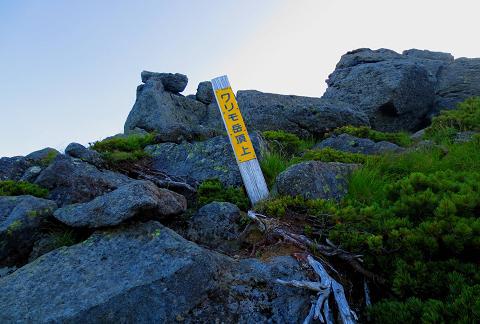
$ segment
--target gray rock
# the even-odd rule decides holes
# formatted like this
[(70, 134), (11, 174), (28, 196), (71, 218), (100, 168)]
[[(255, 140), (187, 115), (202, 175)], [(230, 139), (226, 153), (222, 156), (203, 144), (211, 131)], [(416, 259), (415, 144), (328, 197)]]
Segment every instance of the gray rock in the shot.
[(57, 243), (56, 238), (54, 235), (50, 235), (46, 234), (47, 235), (41, 235), (38, 240), (36, 240), (29, 255), (28, 260), (29, 263), (32, 262), (39, 257), (57, 248), (56, 243)]
[(42, 167), (38, 166), (33, 166), (29, 168), (28, 168), (19, 180), (21, 181), (34, 182), (43, 169)]
[(165, 90), (169, 92), (175, 93), (179, 93), (183, 91), (186, 87), (188, 83), (188, 79), (186, 75), (181, 74), (177, 73), (174, 74), (170, 73), (159, 73), (147, 71), (142, 71), (141, 76), (142, 82), (145, 83), (150, 80), (161, 81)]
[(94, 150), (89, 149), (78, 143), (70, 143), (65, 150), (65, 154), (66, 154), (72, 157), (77, 158), (100, 168), (104, 166), (105, 164), (101, 154)]
[(196, 100), (208, 105), (209, 104), (215, 101), (215, 99), (212, 85), (210, 81), (204, 81), (198, 84), (196, 95)]
[(410, 137), (413, 141), (417, 142), (422, 140), (425, 134), (425, 128), (420, 130), (419, 130), (410, 136)]
[(473, 137), (479, 132), (471, 131), (464, 131), (462, 132), (458, 132), (455, 136), (453, 140), (456, 143), (463, 143), (467, 142), (472, 141)]
[(31, 153), (26, 156), (27, 159), (31, 160), (34, 164), (43, 166), (47, 166), (60, 152), (59, 152), (55, 149), (48, 147)]
[(346, 152), (366, 154), (380, 154), (388, 152), (402, 152), (404, 149), (396, 144), (385, 141), (375, 142), (369, 139), (355, 137), (348, 134), (341, 134), (335, 137), (335, 135), (324, 140), (317, 144), (314, 148), (321, 148), (321, 149), (329, 147), (338, 150)]
[(456, 104), (472, 96), (480, 96), (480, 58), (471, 59), (467, 58), (459, 58), (441, 70), (438, 77), (439, 82), (437, 86), (437, 93), (435, 103), (435, 109), (434, 113), (438, 113), (441, 109), (452, 109), (456, 108)]
[(248, 128), (262, 131), (267, 130), (282, 130), (297, 134), (302, 137), (323, 135), (325, 132), (341, 126), (350, 125), (360, 126), (369, 124), (367, 116), (357, 110), (355, 106), (334, 100), (330, 100), (318, 98), (264, 93), (252, 90), (246, 91), (238, 91), (237, 98), (239, 105)]
[(0, 278), (8, 275), (14, 272), (15, 270), (16, 272), (17, 267), (13, 266), (14, 267), (0, 267)]
[(155, 131), (159, 136), (159, 140), (178, 143), (184, 140), (192, 140), (198, 138), (208, 138), (217, 135), (223, 131), (223, 128), (215, 129), (208, 126), (208, 122), (203, 122), (208, 116), (211, 108), (201, 102), (167, 91), (162, 82), (155, 78), (151, 77), (144, 79), (145, 83), (137, 88), (137, 96), (136, 101), (126, 121), (124, 128), (124, 133), (129, 134), (136, 129), (140, 129), (150, 132)]
[(328, 87), (323, 97), (329, 99), (343, 101), (357, 106), (359, 110), (368, 116), (372, 128), (384, 131), (414, 130), (424, 123), (426, 117), (433, 107), (435, 96), (435, 83), (430, 71), (415, 58), (411, 59), (406, 55), (401, 55), (392, 51), (384, 49), (373, 51), (369, 49), (360, 49), (343, 55), (335, 70), (329, 77), (327, 81)]
[(348, 191), (348, 187), (347, 176), (359, 165), (333, 162), (328, 163), (316, 161), (309, 161), (293, 165), (277, 176), (275, 184), (275, 189), (279, 195), (302, 196), (307, 199), (331, 199), (340, 200)]
[[(152, 165), (154, 170), (163, 172), (169, 175), (181, 178), (194, 186), (207, 179), (218, 178), (224, 185), (237, 186), (242, 184), (241, 176), (229, 141), (226, 136), (218, 136), (201, 142), (185, 142), (181, 144), (166, 143), (148, 146), (144, 150), (152, 155), (153, 161)], [(259, 135), (255, 133), (251, 133), (251, 138), (258, 158), (261, 158), (261, 154), (265, 148), (262, 140)]]
[(236, 205), (226, 202), (212, 202), (199, 209), (189, 222), (189, 227), (187, 235), (190, 240), (217, 250), (228, 251), (236, 247), (236, 241), (240, 232), (240, 228), (238, 224), (241, 217), (240, 209)]
[(42, 171), (36, 180), (35, 183), (49, 190), (49, 194), (48, 198), (55, 201), (61, 206), (89, 201), (96, 197), (113, 190), (133, 180), (124, 175), (107, 170), (100, 170), (91, 164), (60, 154), (55, 159), (52, 164)]
[(126, 323), (160, 323), (182, 321), (189, 323), (210, 323), (218, 321), (245, 323), (259, 322), (280, 323), (299, 323), (307, 315), (310, 304), (309, 294), (303, 290), (275, 284), (274, 279), (294, 280), (306, 280), (306, 274), (292, 257), (277, 257), (266, 263), (251, 259), (238, 261), (202, 248), (156, 222), (149, 222), (126, 228), (96, 233), (87, 240), (71, 247), (57, 249), (39, 258), (0, 280), (0, 303), (2, 307), (0, 323), (21, 322), (58, 322), (81, 323), (115, 322)]
[(111, 192), (98, 197), (87, 203), (69, 205), (55, 211), (54, 217), (65, 224), (74, 227), (85, 227), (94, 228), (117, 225), (126, 220), (141, 215), (149, 215), (153, 217), (167, 217), (177, 215), (185, 211), (187, 207), (186, 199), (182, 196), (169, 190), (156, 187), (151, 181), (133, 181), (122, 186)]
[(22, 156), (16, 156), (14, 157), (6, 157), (0, 158), (0, 181), (5, 180), (12, 180), (16, 181), (20, 180), (25, 173), (32, 165), (32, 161), (29, 160)]
[(48, 217), (52, 215), (57, 206), (54, 201), (28, 196), (14, 196), (16, 197), (4, 196), (0, 198), (0, 263), (3, 265), (10, 265), (20, 261), (28, 255), (36, 240), (40, 234), (42, 224)]

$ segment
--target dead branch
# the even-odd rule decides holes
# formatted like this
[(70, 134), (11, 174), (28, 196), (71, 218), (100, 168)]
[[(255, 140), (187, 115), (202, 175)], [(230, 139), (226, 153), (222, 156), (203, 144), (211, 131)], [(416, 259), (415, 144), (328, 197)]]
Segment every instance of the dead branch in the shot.
[(360, 264), (363, 260), (361, 259), (362, 255), (354, 254), (340, 248), (327, 239), (325, 244), (315, 242), (302, 235), (293, 233), (288, 230), (288, 225), (283, 223), (278, 220), (252, 211), (248, 211), (247, 216), (255, 221), (260, 230), (266, 234), (280, 237), (285, 241), (295, 245), (302, 249), (309, 250), (312, 254), (314, 251), (327, 257), (336, 257), (342, 260), (351, 266), (356, 271), (360, 273), (367, 278), (375, 282), (383, 283), (386, 281), (381, 277), (367, 270)]

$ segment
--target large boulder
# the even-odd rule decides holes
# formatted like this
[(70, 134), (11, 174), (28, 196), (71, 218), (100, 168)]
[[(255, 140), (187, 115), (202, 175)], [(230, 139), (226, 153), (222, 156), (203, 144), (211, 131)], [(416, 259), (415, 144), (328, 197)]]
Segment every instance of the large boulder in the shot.
[(212, 202), (200, 208), (189, 221), (189, 227), (187, 235), (189, 239), (203, 245), (219, 250), (228, 251), (236, 247), (236, 242), (240, 233), (240, 228), (239, 223), (241, 216), (240, 210), (236, 205), (226, 202)]
[(480, 96), (480, 58), (471, 59), (467, 58), (459, 58), (441, 70), (438, 76), (439, 82), (437, 86), (437, 94), (435, 104), (436, 112), (437, 112), (443, 109), (452, 109), (456, 107), (456, 104), (472, 96)]
[(54, 213), (54, 217), (65, 224), (74, 227), (85, 227), (94, 228), (117, 225), (126, 220), (141, 215), (149, 215), (157, 217), (167, 217), (177, 215), (185, 211), (187, 207), (186, 199), (182, 196), (169, 190), (159, 188), (149, 181), (139, 181), (141, 180), (128, 183), (111, 192), (98, 197), (87, 203), (69, 205), (59, 209)]
[(348, 187), (347, 176), (359, 165), (334, 162), (329, 162), (309, 161), (293, 165), (277, 176), (275, 183), (275, 190), (279, 195), (301, 196), (307, 199), (331, 199), (340, 200), (348, 191)]
[(303, 137), (323, 135), (326, 132), (337, 127), (348, 125), (360, 126), (369, 124), (367, 116), (357, 110), (355, 106), (347, 103), (319, 98), (264, 93), (253, 90), (238, 91), (237, 98), (242, 114), (249, 129), (253, 129), (262, 131), (267, 130), (282, 130), (297, 134)]
[(359, 49), (343, 55), (335, 70), (329, 77), (327, 81), (328, 87), (322, 98), (342, 101), (357, 106), (359, 110), (368, 116), (372, 128), (384, 131), (415, 130), (425, 123), (426, 116), (433, 108), (435, 96), (435, 81), (429, 68), (419, 63), (417, 58), (411, 58), (407, 55), (402, 55), (390, 50), (384, 49), (373, 51), (369, 49)]
[(12, 197), (8, 196), (0, 197), (0, 264), (5, 265), (10, 265), (16, 262), (22, 261), (30, 252), (35, 242), (39, 238), (41, 231), (41, 226), (48, 217), (51, 216), (57, 207), (55, 202), (48, 200), (26, 195), (27, 196), (18, 196)]
[(77, 158), (81, 160), (96, 166), (100, 168), (105, 166), (105, 162), (100, 153), (94, 150), (88, 148), (78, 143), (70, 143), (65, 150), (65, 154), (70, 156), (74, 158)]
[(393, 143), (386, 141), (375, 142), (369, 139), (355, 137), (351, 135), (347, 134), (340, 134), (339, 136), (335, 135), (328, 138), (315, 145), (315, 148), (332, 148), (336, 150), (347, 152), (355, 153), (368, 154), (380, 154), (390, 152), (398, 153), (403, 151), (403, 148)]
[(292, 257), (277, 257), (266, 263), (250, 259), (238, 261), (202, 248), (154, 221), (134, 226), (96, 233), (87, 240), (74, 246), (60, 248), (42, 256), (31, 263), (0, 279), (0, 323), (25, 322), (58, 322), (81, 323), (115, 322), (126, 323), (162, 323), (180, 321), (191, 323), (235, 322), (244, 323), (260, 322), (283, 323), (298, 323), (306, 317), (310, 306), (309, 292), (277, 284), (274, 279), (304, 280), (308, 277)]
[(49, 194), (48, 198), (55, 201), (61, 206), (76, 203), (87, 202), (98, 196), (99, 196), (133, 180), (122, 174), (107, 170), (100, 170), (96, 167), (88, 163), (60, 154), (55, 159), (46, 169), (42, 171), (36, 180), (35, 183), (49, 190)]
[(200, 83), (199, 83), (195, 97), (196, 97), (196, 100), (208, 105), (216, 100), (215, 99), (215, 98), (212, 85), (210, 81), (204, 81)]
[(166, 82), (164, 78), (155, 76), (145, 77), (145, 71), (142, 75), (142, 81), (145, 83), (137, 87), (137, 96), (136, 101), (126, 121), (124, 128), (125, 133), (129, 133), (140, 130), (149, 131), (147, 132), (155, 131), (161, 141), (180, 142), (183, 140), (192, 140), (196, 138), (206, 138), (211, 137), (220, 133), (223, 129), (215, 129), (211, 127), (204, 121), (207, 117), (210, 109), (219, 110), (214, 106), (210, 107), (201, 102), (181, 95), (172, 90), (172, 87), (166, 86)]
[(48, 148), (41, 149), (33, 152), (27, 155), (25, 158), (31, 161), (32, 161), (33, 164), (38, 165), (45, 166), (49, 165), (60, 152), (53, 148), (47, 147)]
[(141, 79), (144, 84), (149, 80), (153, 80), (161, 82), (165, 90), (174, 93), (179, 93), (183, 91), (186, 87), (188, 83), (188, 79), (186, 75), (178, 73), (172, 74), (174, 73), (161, 73), (146, 71), (142, 71), (141, 75)]
[[(204, 141), (190, 143), (186, 142), (180, 144), (170, 143), (165, 143), (148, 146), (144, 149), (151, 155), (153, 160), (152, 167), (157, 171), (167, 173), (168, 175), (182, 178), (190, 184), (195, 185), (207, 179), (218, 178), (224, 185), (237, 186), (242, 184), (241, 176), (228, 137), (224, 136), (218, 136)], [(261, 154), (264, 149), (264, 144), (259, 134), (255, 133), (251, 133), (251, 138), (258, 158), (261, 158)]]

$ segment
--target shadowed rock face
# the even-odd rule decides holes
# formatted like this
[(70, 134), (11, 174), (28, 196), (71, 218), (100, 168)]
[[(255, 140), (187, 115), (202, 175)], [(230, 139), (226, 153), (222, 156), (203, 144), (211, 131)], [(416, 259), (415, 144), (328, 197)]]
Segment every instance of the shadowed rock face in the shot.
[(423, 126), (431, 116), (446, 108), (454, 108), (457, 103), (471, 96), (480, 95), (480, 59), (468, 59), (462, 58), (455, 60), (451, 54), (414, 49), (405, 51), (401, 54), (387, 49), (372, 50), (363, 48), (349, 52), (342, 56), (334, 71), (327, 80), (328, 87), (323, 98), (342, 101), (355, 105), (368, 116), (372, 127), (382, 131), (416, 130)]
[(166, 217), (178, 215), (186, 210), (187, 206), (185, 197), (166, 189), (161, 189), (157, 187), (152, 183), (148, 181), (133, 181), (111, 192), (98, 197), (87, 203), (70, 205), (59, 209), (54, 214), (55, 218), (69, 226), (76, 227), (87, 227), (94, 228), (117, 225), (126, 220), (145, 213), (158, 217)]
[(274, 282), (275, 278), (301, 280), (306, 278), (296, 261), (289, 257), (278, 257), (267, 263), (249, 259), (238, 261), (202, 248), (184, 239), (174, 232), (155, 221), (106, 232), (98, 232), (84, 242), (67, 248), (61, 248), (46, 254), (8, 276), (0, 278), (1, 323), (16, 322), (60, 322), (83, 323), (114, 322), (159, 323), (185, 319), (187, 323), (202, 322), (213, 322), (217, 319), (228, 322), (300, 322), (306, 315), (310, 305), (308, 292), (279, 285)]
[(307, 199), (332, 199), (339, 200), (347, 193), (348, 187), (348, 183), (346, 177), (359, 165), (334, 162), (330, 162), (308, 161), (291, 166), (277, 177), (275, 184), (275, 189), (280, 195), (301, 196)]

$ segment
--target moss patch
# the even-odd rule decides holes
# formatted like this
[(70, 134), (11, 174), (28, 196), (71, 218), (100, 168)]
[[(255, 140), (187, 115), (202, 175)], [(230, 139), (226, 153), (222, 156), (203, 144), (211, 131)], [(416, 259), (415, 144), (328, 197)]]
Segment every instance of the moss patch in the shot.
[(23, 181), (5, 180), (7, 181), (0, 181), (0, 196), (11, 196), (30, 195), (41, 198), (44, 198), (48, 196), (48, 190), (39, 186), (38, 185)]

